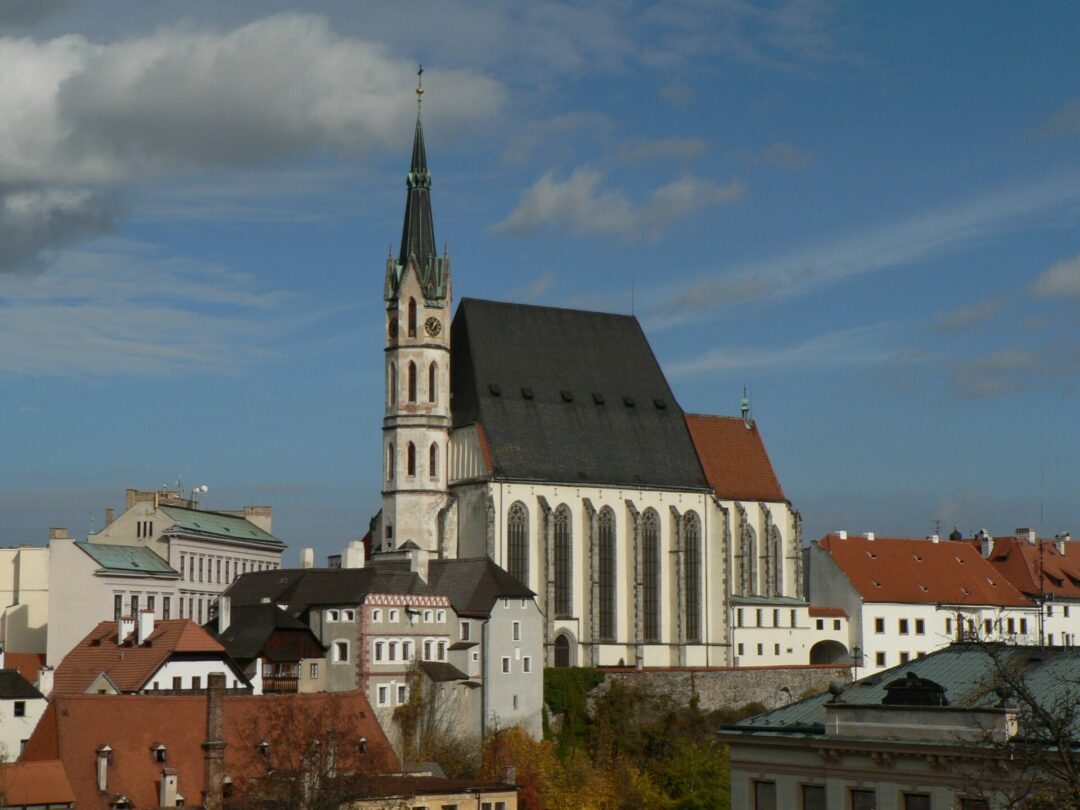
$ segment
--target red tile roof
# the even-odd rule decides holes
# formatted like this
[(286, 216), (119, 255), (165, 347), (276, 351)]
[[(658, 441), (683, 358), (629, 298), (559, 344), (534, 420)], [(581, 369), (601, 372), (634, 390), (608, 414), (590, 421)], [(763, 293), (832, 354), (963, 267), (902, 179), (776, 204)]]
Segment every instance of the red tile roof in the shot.
[(848, 615), (844, 609), (835, 607), (810, 606), (808, 612), (809, 616), (816, 618), (824, 618), (828, 617), (835, 618), (848, 618)]
[(36, 684), (39, 676), (40, 669), (45, 666), (46, 654), (41, 653), (7, 652), (4, 655), (4, 667), (18, 670), (21, 676), (32, 684)]
[[(1033, 597), (1043, 595), (1069, 599), (1080, 599), (1080, 542), (1064, 542), (1064, 553), (1059, 552), (1054, 540), (1039, 540), (1037, 545), (1029, 543), (1026, 537), (1005, 536), (994, 538), (993, 546), (989, 560), (990, 564), (1023, 593)], [(979, 549), (980, 541), (974, 540), (971, 544)]]
[(690, 414), (686, 414), (685, 418), (696, 450), (709, 484), (720, 498), (739, 500), (786, 501), (785, 496), (773, 468), (756, 423), (747, 428), (741, 418)]
[[(54, 697), (22, 753), (22, 761), (61, 759), (80, 810), (106, 810), (118, 794), (125, 794), (136, 807), (158, 807), (158, 784), (163, 768), (175, 769), (179, 777), (179, 790), (188, 806), (202, 805), (205, 782), (203, 743), (206, 739), (207, 696), (203, 694), (184, 695), (70, 695)], [(266, 772), (268, 760), (260, 758), (256, 744), (265, 739), (273, 751), (295, 750), (305, 724), (324, 728), (339, 722), (350, 737), (368, 739), (366, 758), (379, 773), (395, 772), (399, 764), (363, 692), (350, 692), (257, 696), (224, 696), (225, 772), (237, 787)], [(101, 793), (96, 786), (97, 749), (106, 744), (112, 748), (113, 763), (108, 769), (107, 792)], [(164, 745), (166, 762), (156, 762), (152, 749)]]
[(134, 634), (128, 636), (123, 646), (118, 644), (118, 623), (114, 621), (103, 621), (71, 650), (56, 669), (54, 680), (54, 693), (84, 693), (99, 675), (105, 673), (121, 692), (135, 692), (144, 688), (153, 674), (176, 653), (202, 653), (225, 657), (225, 648), (203, 628), (188, 619), (157, 621), (153, 631), (143, 645), (136, 645)]
[(819, 546), (828, 552), (866, 602), (933, 603), (1031, 607), (1032, 603), (995, 569), (969, 544), (961, 542), (879, 537), (873, 540), (860, 536), (850, 536), (844, 539), (833, 533), (819, 541)]
[(40, 761), (7, 763), (0, 764), (0, 804), (4, 807), (38, 805), (70, 804), (75, 802), (75, 796), (64, 770), (62, 762), (58, 759)]

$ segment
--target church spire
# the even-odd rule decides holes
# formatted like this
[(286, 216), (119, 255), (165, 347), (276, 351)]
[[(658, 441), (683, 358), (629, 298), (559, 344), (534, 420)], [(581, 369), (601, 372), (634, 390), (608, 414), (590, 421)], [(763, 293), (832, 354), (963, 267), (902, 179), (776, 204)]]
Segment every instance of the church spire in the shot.
[(428, 170), (421, 115), (422, 92), (422, 65), (418, 71), (418, 85), (416, 89), (418, 107), (411, 163), (406, 179), (407, 197), (399, 259), (402, 268), (407, 266), (410, 256), (414, 257), (419, 271), (423, 276), (427, 273), (431, 259), (437, 256), (430, 198), (431, 177)]

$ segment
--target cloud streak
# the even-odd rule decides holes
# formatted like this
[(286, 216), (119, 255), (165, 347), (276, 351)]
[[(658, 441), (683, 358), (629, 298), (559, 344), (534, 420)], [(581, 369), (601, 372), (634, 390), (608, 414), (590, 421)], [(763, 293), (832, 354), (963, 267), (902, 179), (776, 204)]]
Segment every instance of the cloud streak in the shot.
[(1037, 297), (1080, 297), (1080, 255), (1072, 258), (1057, 262), (1046, 269), (1036, 278), (1031, 287), (1031, 294)]
[(705, 208), (735, 203), (745, 196), (745, 187), (736, 180), (723, 185), (707, 179), (685, 176), (652, 190), (645, 201), (635, 204), (622, 189), (602, 189), (603, 174), (588, 167), (578, 167), (565, 179), (558, 179), (553, 172), (548, 172), (524, 192), (518, 205), (494, 230), (512, 234), (522, 234), (550, 227), (564, 227), (579, 235), (613, 234), (631, 238), (642, 236), (654, 239), (675, 221)]

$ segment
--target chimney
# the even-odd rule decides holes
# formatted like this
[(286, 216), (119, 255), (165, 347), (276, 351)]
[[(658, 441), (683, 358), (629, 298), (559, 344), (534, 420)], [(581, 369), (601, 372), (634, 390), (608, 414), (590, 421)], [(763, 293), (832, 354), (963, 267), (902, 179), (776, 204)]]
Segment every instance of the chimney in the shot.
[(272, 506), (244, 506), (244, 517), (250, 522), (267, 533), (272, 533)]
[(217, 607), (217, 629), (218, 633), (224, 633), (228, 628), (231, 622), (231, 597), (223, 594), (218, 598)]
[(115, 510), (111, 507), (105, 509), (105, 527), (109, 526), (114, 522), (115, 516)]
[(222, 810), (223, 805), (224, 773), (224, 745), (223, 736), (225, 672), (213, 672), (208, 675), (207, 704), (206, 739), (203, 745), (205, 760), (205, 787), (204, 810)]
[(1015, 534), (1020, 537), (1025, 538), (1030, 545), (1036, 545), (1037, 535), (1035, 530), (1027, 527), (1020, 527), (1015, 530)]
[(839, 540), (846, 540), (848, 536), (847, 530), (837, 530), (836, 534)]
[(875, 541), (875, 536), (874, 532), (868, 532), (864, 533), (864, 535), (867, 540), (871, 542)]
[(314, 548), (303, 548), (301, 551), (301, 569), (314, 569)]
[(365, 549), (362, 541), (358, 540), (353, 540), (348, 543), (341, 557), (341, 567), (353, 569), (358, 568), (363, 568), (365, 564)]
[(980, 529), (976, 536), (979, 541), (979, 547), (981, 556), (985, 559), (989, 559), (993, 551), (994, 545), (994, 539), (986, 529)]
[(141, 646), (153, 632), (155, 624), (155, 612), (151, 609), (143, 609), (138, 616), (137, 639), (137, 644)]
[(936, 544), (940, 542), (940, 536), (936, 533), (931, 535), (930, 539), (932, 543)]
[(1055, 536), (1055, 543), (1058, 553), (1064, 556), (1066, 552), (1066, 545), (1071, 539), (1069, 532), (1065, 532)]
[(99, 791), (103, 792), (107, 792), (107, 770), (110, 763), (112, 752), (112, 747), (106, 744), (97, 749), (96, 765), (97, 785)]
[(123, 645), (124, 641), (136, 630), (136, 621), (134, 617), (128, 616), (126, 617), (121, 617), (118, 623), (118, 645)]
[(426, 549), (414, 548), (409, 550), (410, 570), (418, 574), (421, 580), (427, 584), (429, 575), (429, 553)]
[(44, 666), (39, 671), (36, 687), (41, 694), (47, 698), (51, 693), (53, 689), (54, 679), (54, 668), (50, 666)]
[(49, 529), (49, 535), (51, 540), (70, 539), (67, 528), (62, 527), (54, 527)]
[(161, 775), (159, 794), (159, 807), (173, 807), (177, 806), (178, 785), (178, 778), (177, 771), (172, 768), (163, 768)]

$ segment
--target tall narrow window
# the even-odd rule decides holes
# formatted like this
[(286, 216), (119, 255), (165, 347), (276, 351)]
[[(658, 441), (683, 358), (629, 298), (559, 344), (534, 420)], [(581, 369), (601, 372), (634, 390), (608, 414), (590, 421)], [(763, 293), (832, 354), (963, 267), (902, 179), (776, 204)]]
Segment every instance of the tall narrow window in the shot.
[(433, 442), (430, 446), (429, 451), (429, 475), (432, 480), (437, 480), (439, 477), (439, 472), (438, 465), (439, 461), (438, 446), (437, 442)]
[(701, 531), (700, 520), (695, 512), (688, 512), (684, 519), (685, 567), (685, 591), (686, 641), (693, 643), (700, 643), (702, 639), (701, 628)]
[(407, 476), (415, 476), (416, 467), (415, 446), (411, 441), (407, 446)]
[(757, 572), (756, 567), (757, 551), (756, 534), (753, 528), (747, 522), (743, 527), (741, 534), (741, 551), (742, 595), (757, 595)]
[(645, 642), (660, 642), (660, 565), (659, 516), (655, 510), (650, 508), (642, 515), (642, 572), (643, 636)]
[(771, 568), (773, 576), (772, 586), (774, 595), (783, 595), (783, 567), (782, 538), (779, 529), (775, 526), (771, 526), (769, 534), (769, 553), (772, 559), (772, 563)]
[(437, 403), (437, 388), (438, 370), (437, 363), (433, 362), (429, 365), (428, 382), (428, 401), (431, 403)]
[(415, 299), (410, 298), (408, 305), (408, 337), (415, 337), (417, 330), (417, 309)]
[(392, 407), (397, 404), (397, 395), (398, 384), (396, 363), (392, 362), (391, 361), (389, 369), (389, 376), (388, 389), (389, 403)]
[(558, 507), (554, 516), (555, 569), (554, 574), (555, 598), (555, 611), (557, 617), (568, 617), (572, 615), (572, 540), (571, 513), (569, 507), (564, 504)]
[(616, 558), (615, 535), (615, 518), (613, 510), (606, 506), (599, 514), (598, 523), (599, 564), (598, 569), (599, 599), (599, 636), (601, 640), (614, 641), (616, 634)]
[(408, 402), (413, 403), (417, 402), (417, 390), (416, 367), (415, 363), (410, 361), (408, 368), (407, 384), (408, 388)]
[(528, 584), (528, 511), (525, 505), (519, 501), (511, 505), (508, 516), (508, 572), (522, 583)]
[(387, 453), (386, 476), (388, 481), (393, 479), (395, 466), (395, 450), (393, 442), (389, 442), (387, 446)]

